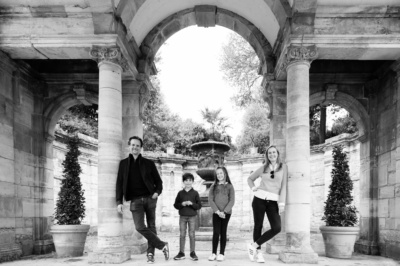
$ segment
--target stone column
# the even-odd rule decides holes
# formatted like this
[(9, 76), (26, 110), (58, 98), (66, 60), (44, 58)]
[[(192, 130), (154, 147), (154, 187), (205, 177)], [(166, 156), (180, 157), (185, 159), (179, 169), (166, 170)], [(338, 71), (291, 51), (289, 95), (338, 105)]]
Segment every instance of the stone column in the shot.
[(288, 191), (286, 205), (286, 217), (285, 221), (287, 238), (286, 249), (279, 254), (279, 258), (286, 263), (318, 263), (318, 256), (311, 247), (310, 242), (311, 191), (310, 170), (310, 145), (309, 122), (309, 70), (311, 61), (317, 57), (316, 46), (306, 47), (299, 47), (291, 45), (288, 49), (285, 63), (287, 74), (287, 103), (286, 160), (289, 170)]
[[(149, 97), (149, 89), (150, 83), (148, 79), (145, 75), (139, 74), (138, 80), (131, 80), (123, 81), (122, 86), (122, 125), (123, 129), (122, 134), (122, 147), (123, 147), (121, 155), (123, 159), (129, 155), (129, 147), (127, 142), (130, 137), (135, 136), (143, 137), (143, 124), (142, 120), (143, 116), (143, 111)], [(124, 203), (123, 227), (124, 245), (130, 250), (132, 254), (142, 254), (147, 248), (147, 242), (145, 238), (135, 230), (133, 219), (130, 210), (130, 201)]]
[(116, 206), (115, 191), (119, 162), (121, 158), (122, 126), (122, 90), (121, 79), (124, 63), (120, 50), (116, 47), (93, 47), (90, 53), (93, 59), (98, 62), (99, 72), (99, 127), (98, 150), (98, 245), (96, 250), (90, 254), (90, 261), (93, 263), (122, 263), (130, 258), (130, 251), (124, 247), (122, 216), (117, 213)]
[[(287, 99), (286, 90), (287, 82), (283, 81), (269, 80), (265, 90), (265, 99), (268, 103), (270, 108), (270, 144), (276, 146), (280, 153), (280, 157), (285, 161), (286, 153), (286, 119)], [(272, 239), (266, 243), (266, 252), (271, 254), (275, 254), (280, 252), (284, 250), (286, 246), (285, 217), (285, 213), (281, 214), (282, 227), (281, 232), (276, 236)]]

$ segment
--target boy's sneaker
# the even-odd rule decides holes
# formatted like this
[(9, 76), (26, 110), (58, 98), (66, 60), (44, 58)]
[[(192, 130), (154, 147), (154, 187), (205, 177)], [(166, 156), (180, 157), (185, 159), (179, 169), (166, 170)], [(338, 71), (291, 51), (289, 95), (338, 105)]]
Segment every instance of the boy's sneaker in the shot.
[(259, 250), (257, 250), (256, 259), (258, 263), (265, 263), (265, 262), (262, 252)]
[(152, 264), (155, 262), (154, 257), (155, 256), (151, 253), (148, 253), (147, 256), (147, 263)]
[(218, 254), (217, 259), (217, 261), (223, 261), (224, 259), (224, 255), (222, 254)]
[(174, 258), (174, 260), (181, 260), (185, 259), (185, 254), (184, 253), (180, 251)]
[(199, 260), (198, 259), (198, 258), (195, 252), (193, 250), (190, 254), (191, 259), (195, 261)]
[(162, 250), (163, 254), (164, 252), (165, 260), (169, 260), (169, 247), (168, 242), (165, 242), (165, 245), (163, 249)]
[(216, 259), (217, 257), (215, 253), (213, 253), (213, 254), (209, 256), (208, 260), (211, 261), (217, 260)]
[(251, 245), (253, 244), (249, 243), (248, 242), (247, 247), (248, 254), (250, 261), (254, 261), (254, 258), (256, 254), (256, 248)]

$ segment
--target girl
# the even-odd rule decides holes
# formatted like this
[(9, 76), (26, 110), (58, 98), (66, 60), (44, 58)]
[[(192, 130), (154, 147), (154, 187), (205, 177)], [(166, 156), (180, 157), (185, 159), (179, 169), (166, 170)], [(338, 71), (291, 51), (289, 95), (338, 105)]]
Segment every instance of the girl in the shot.
[[(209, 193), (209, 204), (213, 211), (213, 215), (212, 219), (213, 223), (212, 254), (209, 258), (210, 261), (216, 260), (219, 261), (223, 261), (227, 238), (227, 228), (229, 220), (231, 216), (232, 210), (235, 200), (235, 192), (227, 171), (225, 167), (217, 167), (215, 174), (215, 179), (213, 184), (210, 188)], [(220, 252), (217, 257), (217, 250), (219, 239), (220, 237)]]
[[(250, 175), (248, 179), (248, 183), (254, 194), (252, 205), (254, 221), (253, 239), (254, 243), (248, 245), (248, 254), (251, 261), (252, 261), (256, 258), (258, 263), (265, 263), (260, 246), (278, 234), (281, 230), (281, 222), (280, 215), (284, 210), (285, 206), (288, 171), (287, 166), (280, 161), (279, 152), (275, 146), (269, 146), (266, 152), (266, 163)], [(262, 235), (261, 235), (264, 218), (266, 212), (271, 228)], [(255, 186), (254, 181), (261, 176), (261, 181), (259, 187)]]

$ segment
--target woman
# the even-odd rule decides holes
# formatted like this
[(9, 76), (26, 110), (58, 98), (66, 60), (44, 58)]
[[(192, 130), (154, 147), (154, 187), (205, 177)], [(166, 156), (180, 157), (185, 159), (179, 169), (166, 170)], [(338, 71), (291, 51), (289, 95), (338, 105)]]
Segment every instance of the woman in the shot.
[[(279, 156), (279, 152), (275, 146), (271, 146), (265, 151), (266, 163), (250, 175), (248, 179), (248, 183), (254, 194), (252, 205), (254, 221), (253, 239), (254, 243), (248, 244), (248, 254), (251, 261), (256, 260), (261, 263), (265, 262), (261, 250), (261, 245), (271, 239), (281, 231), (281, 221), (280, 216), (285, 208), (286, 192), (288, 172), (286, 164), (282, 163)], [(271, 227), (272, 228), (261, 235), (265, 212), (267, 216)], [(255, 186), (254, 181), (258, 178), (262, 178), (259, 187)]]

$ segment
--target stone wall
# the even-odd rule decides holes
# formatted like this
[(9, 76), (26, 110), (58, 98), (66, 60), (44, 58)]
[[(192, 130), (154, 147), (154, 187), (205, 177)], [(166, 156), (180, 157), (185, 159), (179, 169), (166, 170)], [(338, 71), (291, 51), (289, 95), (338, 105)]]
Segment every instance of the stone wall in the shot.
[(0, 181), (0, 262), (17, 258), (21, 255), (41, 254), (53, 250), (52, 240), (48, 231), (53, 211), (53, 187), (51, 155), (46, 148), (46, 140), (43, 133), (43, 99), (46, 95), (42, 84), (29, 75), (29, 71), (18, 65), (0, 52)]

